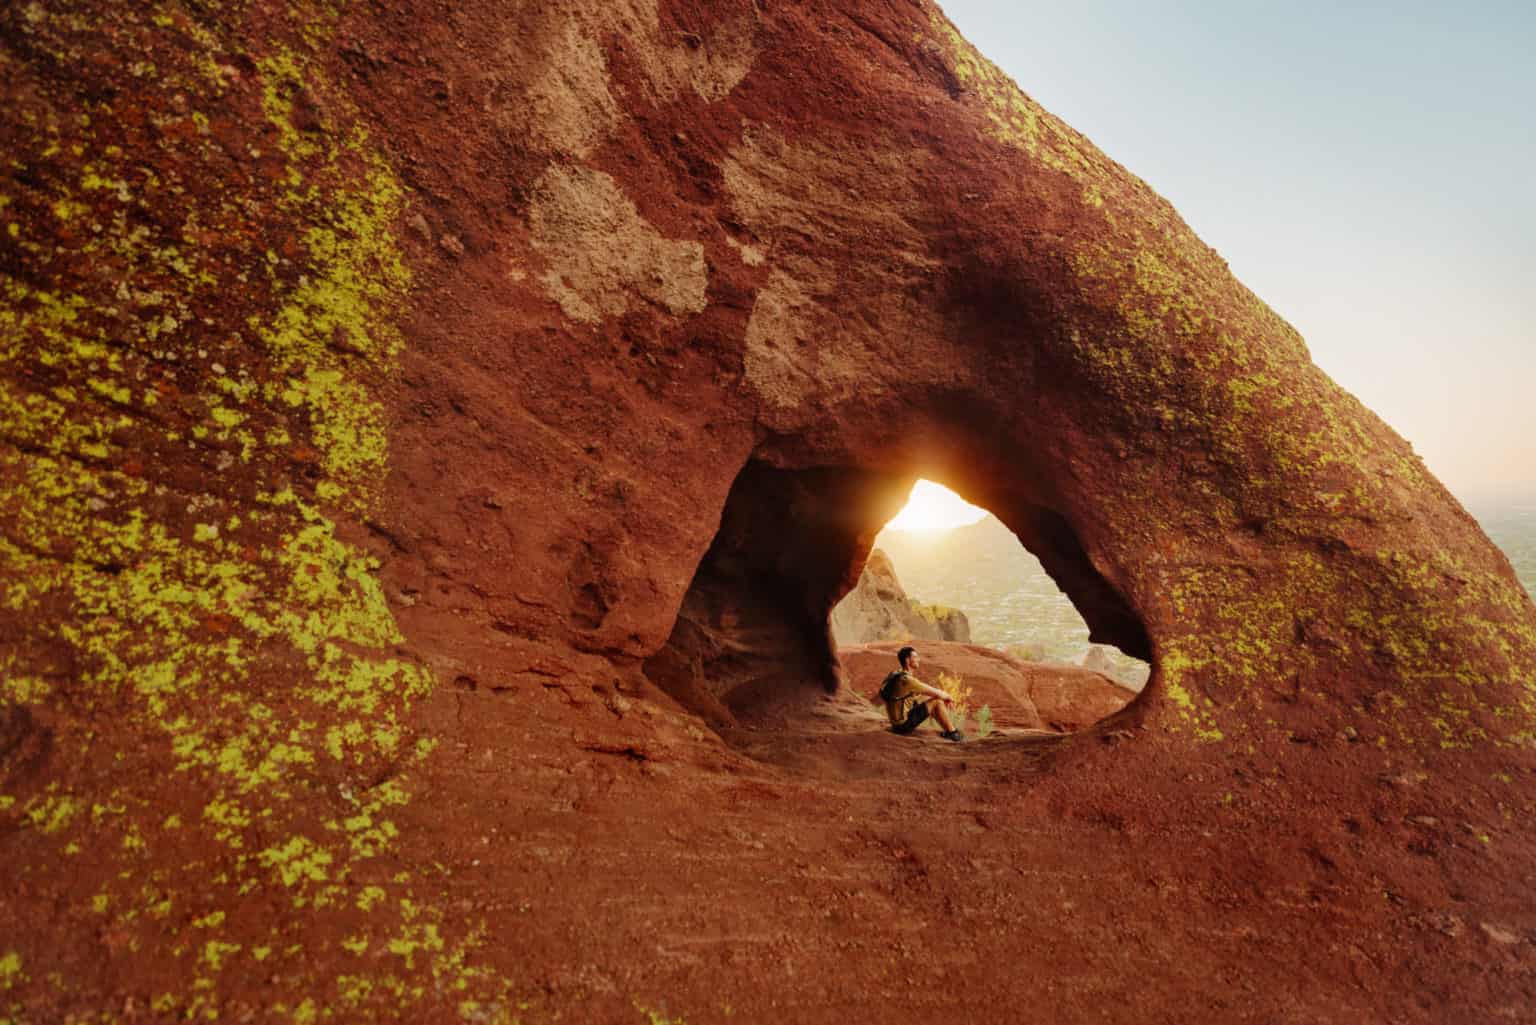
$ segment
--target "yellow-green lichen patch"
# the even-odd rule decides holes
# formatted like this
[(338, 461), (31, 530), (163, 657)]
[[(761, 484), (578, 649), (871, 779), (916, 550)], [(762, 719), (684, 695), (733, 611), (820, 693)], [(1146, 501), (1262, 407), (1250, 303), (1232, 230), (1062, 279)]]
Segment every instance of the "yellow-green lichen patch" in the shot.
[(1210, 742), (1222, 740), (1225, 736), (1217, 725), (1212, 713), (1213, 703), (1203, 695), (1197, 699), (1185, 685), (1189, 672), (1207, 669), (1217, 664), (1215, 658), (1187, 655), (1174, 645), (1159, 659), (1162, 687), (1177, 715), (1177, 722), (1199, 741)]
[(25, 980), (21, 955), (16, 950), (9, 950), (4, 954), (0, 956), (0, 990), (8, 990), (18, 983)]
[(292, 887), (304, 881), (322, 882), (329, 879), (329, 867), (334, 860), (331, 854), (306, 837), (296, 836), (279, 845), (275, 845), (260, 852), (258, 859), (262, 865), (276, 871), (285, 886)]
[(669, 1015), (664, 1011), (648, 1005), (637, 1000), (634, 1004), (635, 1008), (643, 1018), (645, 1025), (686, 1025), (685, 1021), (681, 1016), (673, 1017)]
[[(152, 1007), (162, 1017), (211, 1020), (220, 1014), (222, 980), (261, 962), (263, 977), (283, 978), (278, 1017), (318, 1020), (343, 1003), (372, 1019), (412, 1020), (442, 985), (499, 1007), (505, 986), (470, 964), (480, 933), (413, 892), (411, 877), (392, 863), (401, 839), (392, 811), (410, 799), (409, 775), (428, 750), (409, 729), (409, 709), (432, 685), (428, 672), (405, 654), (370, 555), (341, 539), (337, 523), (368, 511), (389, 459), (380, 389), (402, 344), (392, 318), (411, 281), (393, 236), (406, 193), (344, 95), (330, 86), (304, 24), (247, 61), (248, 46), (211, 15), (161, 3), (121, 6), (97, 23), (39, 5), (24, 31), (40, 65), (15, 64), (33, 83), (7, 114), (19, 184), (4, 196), (7, 231), (22, 262), (0, 273), (0, 629), (14, 641), (3, 655), (4, 700), (47, 710), (59, 777), (4, 795), (0, 815), (37, 850), (26, 870), (89, 851), (89, 866), (66, 879), (31, 880), (60, 889), (59, 941), (99, 934), (104, 918), (134, 956), (166, 958), (145, 971), (180, 981), (156, 992)], [(357, 959), (395, 944), (402, 952), (366, 994), (356, 984), (375, 967)], [(238, 913), (251, 899), (277, 901), (287, 910), (280, 928)], [(348, 936), (347, 947), (307, 949), (294, 936)], [(6, 985), (28, 983), (14, 952), (0, 961)], [(48, 66), (78, 69), (69, 80), (48, 80)], [(125, 75), (139, 75), (133, 96), (120, 98)]]
[(986, 129), (996, 140), (1020, 150), (1049, 167), (1078, 179), (1089, 189), (1106, 173), (1110, 165), (1106, 158), (1081, 135), (1041, 107), (1021, 90), (1018, 85), (970, 43), (935, 9), (930, 16), (930, 26), (951, 62), (955, 76), (966, 90), (977, 97), (984, 111)]
[[(1402, 748), (1467, 748), (1528, 743), (1536, 709), (1529, 686), (1510, 696), (1505, 673), (1471, 669), (1463, 656), (1469, 645), (1485, 654), (1501, 651), (1513, 667), (1536, 646), (1532, 628), (1517, 615), (1519, 599), (1505, 575), (1473, 568), (1441, 546), (1426, 543), (1421, 550), (1323, 556), (1303, 551), (1282, 563), (1268, 562), (1261, 569), (1235, 564), (1190, 567), (1170, 584), (1170, 597), (1178, 622), (1199, 627), (1165, 640), (1159, 661), (1174, 718), (1203, 740), (1221, 732), (1251, 732), (1261, 721), (1253, 712), (1268, 700), (1332, 702), (1338, 720), (1371, 721), (1378, 741)], [(1340, 672), (1335, 666), (1394, 665), (1398, 686), (1353, 701), (1324, 689)], [(1321, 645), (1306, 643), (1317, 631)], [(1509, 615), (1489, 614), (1500, 607)]]

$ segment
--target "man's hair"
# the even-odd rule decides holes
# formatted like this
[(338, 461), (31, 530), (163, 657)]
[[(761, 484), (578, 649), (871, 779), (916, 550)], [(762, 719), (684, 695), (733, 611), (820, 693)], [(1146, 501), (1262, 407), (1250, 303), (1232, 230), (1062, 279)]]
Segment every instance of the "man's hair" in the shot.
[(897, 652), (897, 656), (900, 666), (904, 669), (907, 665), (911, 656), (917, 653), (915, 648), (909, 645), (903, 647)]

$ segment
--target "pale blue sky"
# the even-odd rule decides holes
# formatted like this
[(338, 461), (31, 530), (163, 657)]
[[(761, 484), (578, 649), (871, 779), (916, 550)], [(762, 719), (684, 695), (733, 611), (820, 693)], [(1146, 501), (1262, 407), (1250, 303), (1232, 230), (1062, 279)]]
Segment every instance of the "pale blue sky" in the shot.
[(1452, 4), (1087, 0), (1066, 4), (939, 0), (956, 25), (1027, 92), (1170, 200), (1199, 235), (1222, 254), (1241, 279), (1302, 332), (1317, 363), (1407, 437), (1437, 475), (1469, 502), (1536, 491), (1536, 91), (1536, 0)]

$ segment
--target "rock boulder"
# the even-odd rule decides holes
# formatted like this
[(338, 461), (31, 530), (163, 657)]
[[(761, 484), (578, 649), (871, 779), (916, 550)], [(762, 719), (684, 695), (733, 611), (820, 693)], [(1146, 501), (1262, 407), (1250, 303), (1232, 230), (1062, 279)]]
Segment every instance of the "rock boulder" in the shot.
[(1137, 694), (1098, 670), (1050, 664), (1026, 663), (1022, 688), (1036, 708), (1044, 724), (1051, 729), (1064, 732), (1086, 729), (1125, 708)]
[(939, 605), (925, 604), (907, 595), (888, 556), (879, 548), (870, 552), (855, 588), (832, 609), (831, 620), (834, 637), (839, 645), (860, 644), (884, 640), (939, 640), (967, 643), (971, 640), (969, 624), (963, 611)]

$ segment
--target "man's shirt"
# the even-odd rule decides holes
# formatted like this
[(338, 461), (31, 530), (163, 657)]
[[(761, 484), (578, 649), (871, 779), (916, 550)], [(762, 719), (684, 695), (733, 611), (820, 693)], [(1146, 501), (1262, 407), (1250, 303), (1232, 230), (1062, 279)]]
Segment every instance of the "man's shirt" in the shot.
[(905, 722), (910, 713), (912, 707), (925, 692), (921, 688), (925, 685), (913, 674), (904, 670), (898, 672), (896, 681), (889, 692), (889, 697), (884, 701), (888, 717), (893, 725), (899, 725)]

